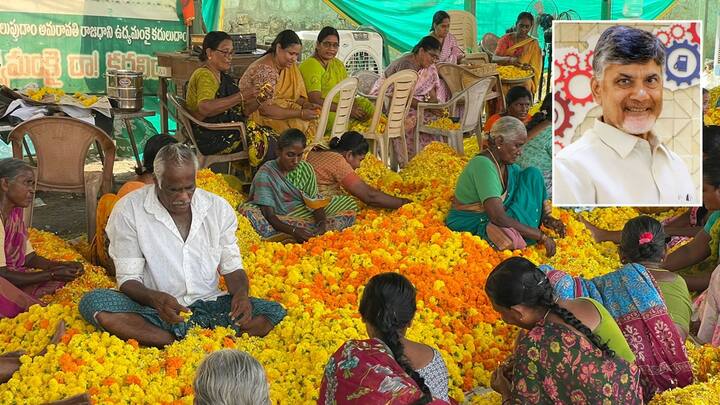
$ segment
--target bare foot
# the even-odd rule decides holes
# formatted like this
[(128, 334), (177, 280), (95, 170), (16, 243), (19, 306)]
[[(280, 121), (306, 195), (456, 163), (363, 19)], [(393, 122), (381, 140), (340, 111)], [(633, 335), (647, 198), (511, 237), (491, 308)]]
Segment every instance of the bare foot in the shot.
[(267, 317), (261, 315), (251, 319), (242, 330), (244, 332), (251, 336), (255, 336), (262, 337), (266, 336), (274, 327), (274, 326)]
[(69, 398), (57, 401), (52, 402), (46, 404), (48, 405), (88, 405), (92, 404), (90, 397), (87, 393), (83, 393)]
[(600, 242), (611, 241), (616, 243), (620, 243), (621, 231), (611, 231), (599, 228), (591, 223), (580, 214), (577, 215), (577, 220), (583, 223), (590, 232), (595, 242), (599, 243)]
[[(49, 344), (58, 344), (64, 335), (66, 330), (66, 322), (62, 319), (58, 321), (55, 332), (50, 340)], [(47, 346), (36, 355), (38, 356), (43, 356), (47, 351)]]

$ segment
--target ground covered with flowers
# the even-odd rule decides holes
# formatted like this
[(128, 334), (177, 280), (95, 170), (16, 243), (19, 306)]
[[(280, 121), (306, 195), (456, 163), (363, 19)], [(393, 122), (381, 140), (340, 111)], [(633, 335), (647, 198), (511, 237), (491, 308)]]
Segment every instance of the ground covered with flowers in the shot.
[[(476, 387), (487, 386), (492, 369), (510, 353), (515, 329), (503, 323), (492, 309), (484, 292), (484, 281), (493, 267), (508, 256), (523, 255), (538, 263), (548, 263), (575, 274), (591, 276), (605, 273), (620, 266), (615, 247), (610, 243), (595, 243), (574, 212), (556, 209), (555, 214), (568, 226), (567, 238), (557, 240), (558, 255), (548, 260), (542, 248), (531, 247), (522, 251), (495, 251), (484, 241), (470, 234), (452, 232), (443, 225), (456, 179), (467, 161), (442, 144), (432, 144), (399, 173), (388, 171), (379, 161), (368, 156), (359, 172), (369, 184), (415, 201), (396, 211), (363, 209), (355, 226), (340, 232), (331, 232), (299, 246), (262, 242), (247, 220), (240, 216), (237, 234), (251, 284), (251, 295), (277, 300), (288, 309), (288, 316), (265, 338), (236, 337), (230, 329), (203, 330), (195, 328), (186, 339), (160, 350), (140, 347), (133, 341), (126, 342), (95, 330), (80, 318), (77, 308), (78, 297), (91, 288), (114, 286), (100, 268), (85, 264), (86, 274), (46, 300), (48, 307), (35, 307), (15, 318), (0, 320), (0, 353), (23, 349), (32, 355), (47, 345), (59, 319), (65, 320), (69, 329), (59, 344), (50, 346), (45, 356), (23, 356), (23, 366), (8, 383), (0, 386), (0, 403), (41, 403), (88, 391), (96, 403), (193, 403), (192, 382), (197, 365), (207, 353), (224, 348), (235, 348), (249, 352), (264, 365), (270, 382), (271, 398), (277, 404), (303, 404), (316, 402), (324, 365), (329, 356), (347, 339), (367, 337), (356, 307), (364, 284), (373, 274), (395, 270), (408, 276), (418, 289), (418, 312), (407, 337), (439, 348), (449, 368), (452, 398), (473, 403), (501, 403), (498, 395), (493, 393), (466, 398), (465, 393)], [(720, 351), (709, 347), (688, 346), (699, 382), (689, 387), (668, 392), (655, 399), (652, 403), (713, 403), (720, 395)], [(30, 235), (36, 250), (45, 256), (79, 261), (87, 247), (74, 247), (53, 235), (33, 230)], [(625, 220), (638, 214), (634, 209), (598, 209), (584, 214), (589, 221), (609, 229), (619, 229)], [(229, 187), (222, 177), (203, 170), (198, 174), (198, 185), (227, 199), (235, 207), (244, 198)], [(466, 141), (466, 150), (477, 151), (475, 138)]]

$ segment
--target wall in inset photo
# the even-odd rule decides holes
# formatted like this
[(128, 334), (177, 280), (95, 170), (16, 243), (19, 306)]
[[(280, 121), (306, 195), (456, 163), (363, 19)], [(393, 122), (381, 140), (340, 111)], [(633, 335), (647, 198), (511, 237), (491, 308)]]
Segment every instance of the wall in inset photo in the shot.
[[(698, 205), (701, 199), (702, 111), (700, 72), (702, 67), (701, 46), (702, 25), (700, 21), (594, 21), (555, 21), (553, 49), (554, 157), (561, 153), (559, 163), (554, 165), (554, 179), (561, 180), (553, 200), (559, 205)], [(657, 38), (665, 52), (664, 66), (659, 67), (662, 84), (656, 93), (652, 91), (652, 85), (643, 82), (646, 78), (631, 79), (634, 90), (630, 89), (630, 81), (608, 83), (606, 88), (618, 96), (601, 107), (592, 95), (591, 82), (594, 74), (592, 66), (596, 44), (604, 30), (621, 24), (646, 31)], [(665, 160), (680, 158), (689, 173), (690, 188), (677, 184), (682, 177), (675, 177), (672, 182), (667, 180), (668, 172), (682, 166), (648, 161), (649, 170), (624, 172), (624, 178), (613, 179), (612, 167), (604, 176), (598, 173), (603, 167), (592, 168), (594, 158), (584, 159), (582, 164), (565, 163), (569, 155), (582, 157), (591, 143), (589, 138), (565, 152), (560, 152), (591, 132), (606, 146), (615, 147), (615, 152), (626, 165), (613, 165), (614, 169), (634, 167), (629, 163), (633, 158), (629, 149), (625, 150), (598, 135), (605, 132), (595, 123), (603, 114), (603, 107), (610, 113), (614, 106), (619, 118), (615, 125), (626, 134), (635, 126), (651, 125), (651, 131), (669, 152)], [(619, 46), (634, 47), (633, 43), (623, 42), (621, 36), (615, 36)], [(637, 109), (648, 107), (648, 114), (643, 118), (643, 113)], [(645, 187), (634, 187), (633, 183), (645, 183)], [(652, 193), (651, 181), (655, 182), (656, 192)], [(623, 188), (630, 188), (630, 192), (623, 194)], [(621, 80), (617, 76), (606, 80)], [(565, 177), (557, 177), (570, 172), (574, 172)], [(639, 154), (636, 159), (648, 158)], [(583, 168), (594, 173), (583, 173)], [(651, 143), (650, 149), (657, 152)]]

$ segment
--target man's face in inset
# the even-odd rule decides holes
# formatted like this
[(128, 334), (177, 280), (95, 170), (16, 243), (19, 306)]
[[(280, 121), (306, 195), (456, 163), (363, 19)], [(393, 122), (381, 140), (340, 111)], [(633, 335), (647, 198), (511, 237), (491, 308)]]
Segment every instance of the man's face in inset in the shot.
[(591, 88), (595, 100), (602, 108), (604, 122), (632, 135), (645, 136), (653, 127), (662, 110), (663, 84), (662, 68), (655, 61), (651, 60), (643, 64), (635, 63), (626, 65), (611, 63), (606, 65), (601, 80), (594, 76), (591, 81)]

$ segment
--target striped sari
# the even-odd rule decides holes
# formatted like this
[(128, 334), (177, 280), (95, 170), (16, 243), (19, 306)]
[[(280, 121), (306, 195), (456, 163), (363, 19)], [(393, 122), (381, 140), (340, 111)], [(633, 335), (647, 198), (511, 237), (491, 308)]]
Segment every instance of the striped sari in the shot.
[(281, 221), (293, 227), (305, 230), (314, 235), (319, 234), (319, 229), (313, 217), (313, 211), (320, 208), (324, 208), (326, 216), (326, 230), (340, 230), (353, 225), (358, 208), (354, 199), (349, 196), (334, 196), (330, 198), (321, 198), (318, 191), (317, 180), (312, 166), (305, 161), (301, 161), (297, 168), (285, 175), (280, 169), (277, 160), (273, 160), (264, 164), (259, 170), (253, 180), (247, 202), (239, 208), (240, 212), (248, 218), (257, 232), (264, 238), (271, 238), (279, 234), (266, 219), (259, 208), (263, 206), (271, 207)]

